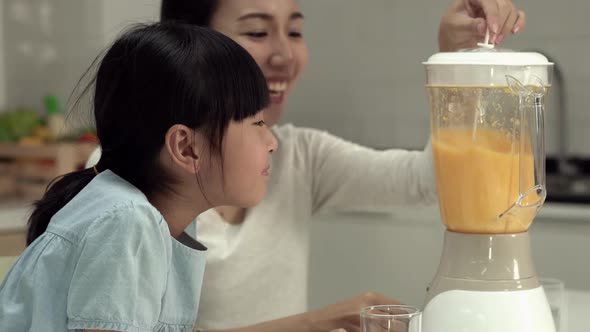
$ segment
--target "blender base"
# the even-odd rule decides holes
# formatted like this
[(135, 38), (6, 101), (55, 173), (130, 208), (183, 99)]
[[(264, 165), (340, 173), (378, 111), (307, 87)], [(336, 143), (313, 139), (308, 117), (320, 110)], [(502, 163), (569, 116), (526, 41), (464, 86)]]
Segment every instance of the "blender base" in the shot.
[(512, 291), (478, 291), (450, 290), (437, 295), (429, 301), (424, 309), (422, 317), (422, 332), (556, 332), (551, 311), (542, 287), (532, 289)]

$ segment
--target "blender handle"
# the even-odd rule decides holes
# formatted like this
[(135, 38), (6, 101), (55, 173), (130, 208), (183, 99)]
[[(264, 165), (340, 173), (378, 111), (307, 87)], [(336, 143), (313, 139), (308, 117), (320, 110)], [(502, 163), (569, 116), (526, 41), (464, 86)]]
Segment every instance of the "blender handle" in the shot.
[[(533, 156), (533, 165), (534, 169), (532, 189), (526, 177), (520, 176), (520, 200), (519, 205), (524, 206), (536, 205), (540, 208), (543, 204), (547, 195), (546, 189), (544, 128), (544, 94), (532, 91), (532, 109), (526, 105), (521, 113), (521, 130), (520, 149), (521, 153), (519, 162), (520, 174), (529, 174), (531, 170), (526, 168), (531, 167), (523, 153), (531, 152)], [(545, 88), (544, 85), (541, 85), (542, 92)], [(525, 103), (526, 104), (527, 100), (521, 96)]]
[[(540, 86), (540, 92), (525, 86), (514, 77), (507, 75), (506, 78), (509, 86), (514, 93), (518, 94), (519, 100), (520, 125), (519, 168), (519, 197), (515, 205), (522, 207), (528, 207), (535, 206), (540, 209), (546, 198), (545, 167), (544, 121), (544, 104), (545, 86), (542, 80), (535, 76), (531, 76)], [(528, 155), (532, 155), (532, 159), (534, 171), (533, 176), (533, 184), (531, 188), (530, 179), (525, 176), (531, 173), (531, 164)]]

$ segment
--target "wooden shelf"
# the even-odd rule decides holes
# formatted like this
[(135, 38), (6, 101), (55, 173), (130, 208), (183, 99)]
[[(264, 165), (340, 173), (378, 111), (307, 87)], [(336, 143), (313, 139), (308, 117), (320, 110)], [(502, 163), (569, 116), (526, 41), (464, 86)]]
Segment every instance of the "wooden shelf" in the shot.
[(75, 162), (85, 161), (96, 147), (96, 144), (90, 143), (55, 143), (53, 144), (49, 144), (36, 146), (32, 146), (12, 144), (0, 144), (0, 158), (13, 159), (19, 159), (24, 158), (29, 159), (44, 159), (55, 160), (57, 164), (57, 170), (72, 171), (72, 169), (66, 165)]
[(26, 247), (26, 231), (20, 231), (16, 232), (10, 232), (0, 233), (0, 256), (18, 256), (23, 252)]
[(93, 143), (56, 143), (32, 146), (26, 145), (10, 144), (0, 143), (0, 158), (19, 158), (24, 157), (47, 158), (54, 158), (60, 151), (67, 150), (75, 151), (76, 153), (89, 154), (95, 149), (97, 145)]
[(97, 145), (93, 143), (55, 143), (53, 144), (37, 145), (33, 146), (13, 144), (0, 144), (0, 157), (3, 161), (3, 170), (0, 174), (0, 183), (3, 187), (0, 190), (3, 195), (13, 193), (13, 196), (28, 199), (39, 199), (46, 187), (53, 178), (82, 168)]

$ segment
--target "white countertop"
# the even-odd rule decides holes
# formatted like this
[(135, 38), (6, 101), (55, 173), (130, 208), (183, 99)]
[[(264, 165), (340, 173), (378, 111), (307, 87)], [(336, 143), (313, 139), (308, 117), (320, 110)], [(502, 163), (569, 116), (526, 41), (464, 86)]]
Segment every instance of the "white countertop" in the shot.
[(539, 212), (538, 218), (553, 219), (562, 219), (564, 218), (572, 220), (586, 221), (590, 222), (590, 204), (576, 204), (554, 203), (546, 203)]
[[(11, 200), (12, 201), (0, 201), (0, 232), (22, 231), (26, 229), (26, 223), (32, 209), (31, 203), (27, 202)], [(546, 203), (539, 213), (538, 218), (549, 220), (558, 220), (563, 219), (579, 221), (585, 221), (590, 222), (590, 205), (576, 204), (550, 203)], [(434, 207), (429, 207), (420, 209), (402, 208), (400, 213), (405, 213), (410, 210), (414, 216), (410, 219), (415, 220), (420, 219), (429, 220), (434, 216), (438, 216), (438, 208)], [(377, 213), (391, 213), (391, 211), (384, 211), (373, 211)]]
[(32, 211), (32, 204), (27, 202), (11, 200), (9, 201), (0, 201), (0, 232), (5, 232), (22, 231), (26, 229), (27, 220), (29, 216)]
[(567, 312), (567, 320), (564, 324), (566, 328), (565, 332), (586, 332), (590, 331), (590, 291), (584, 291), (569, 289), (567, 292), (568, 306), (566, 310)]
[[(567, 332), (586, 332), (590, 331), (590, 291), (585, 291), (570, 289), (567, 292), (568, 301), (567, 314), (567, 323), (568, 328)], [(31, 203), (27, 203), (20, 201), (0, 201), (0, 232), (25, 231), (28, 217), (32, 209)], [(539, 215), (539, 218), (543, 218), (549, 220), (555, 220), (570, 219), (590, 222), (590, 205), (557, 204), (547, 203)], [(419, 215), (422, 213), (431, 214), (437, 212), (417, 209), (415, 212)], [(420, 216), (415, 216), (420, 220)]]

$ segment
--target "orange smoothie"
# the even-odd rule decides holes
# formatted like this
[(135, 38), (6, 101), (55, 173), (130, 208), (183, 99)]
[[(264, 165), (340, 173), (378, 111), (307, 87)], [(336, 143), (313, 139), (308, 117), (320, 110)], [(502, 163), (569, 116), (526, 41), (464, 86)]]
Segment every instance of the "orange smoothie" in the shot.
[[(500, 234), (509, 233), (517, 233), (527, 231), (537, 211), (537, 207), (518, 207), (499, 218), (507, 210), (519, 199), (519, 179), (524, 179), (524, 191), (534, 186), (534, 168), (533, 157), (530, 152), (519, 156), (517, 141), (512, 152), (513, 140), (497, 130), (479, 128), (474, 132), (470, 129), (436, 129), (432, 140), (439, 201), (442, 218), (448, 229), (455, 232)], [(525, 170), (521, 174), (519, 164), (521, 158), (525, 158)]]

